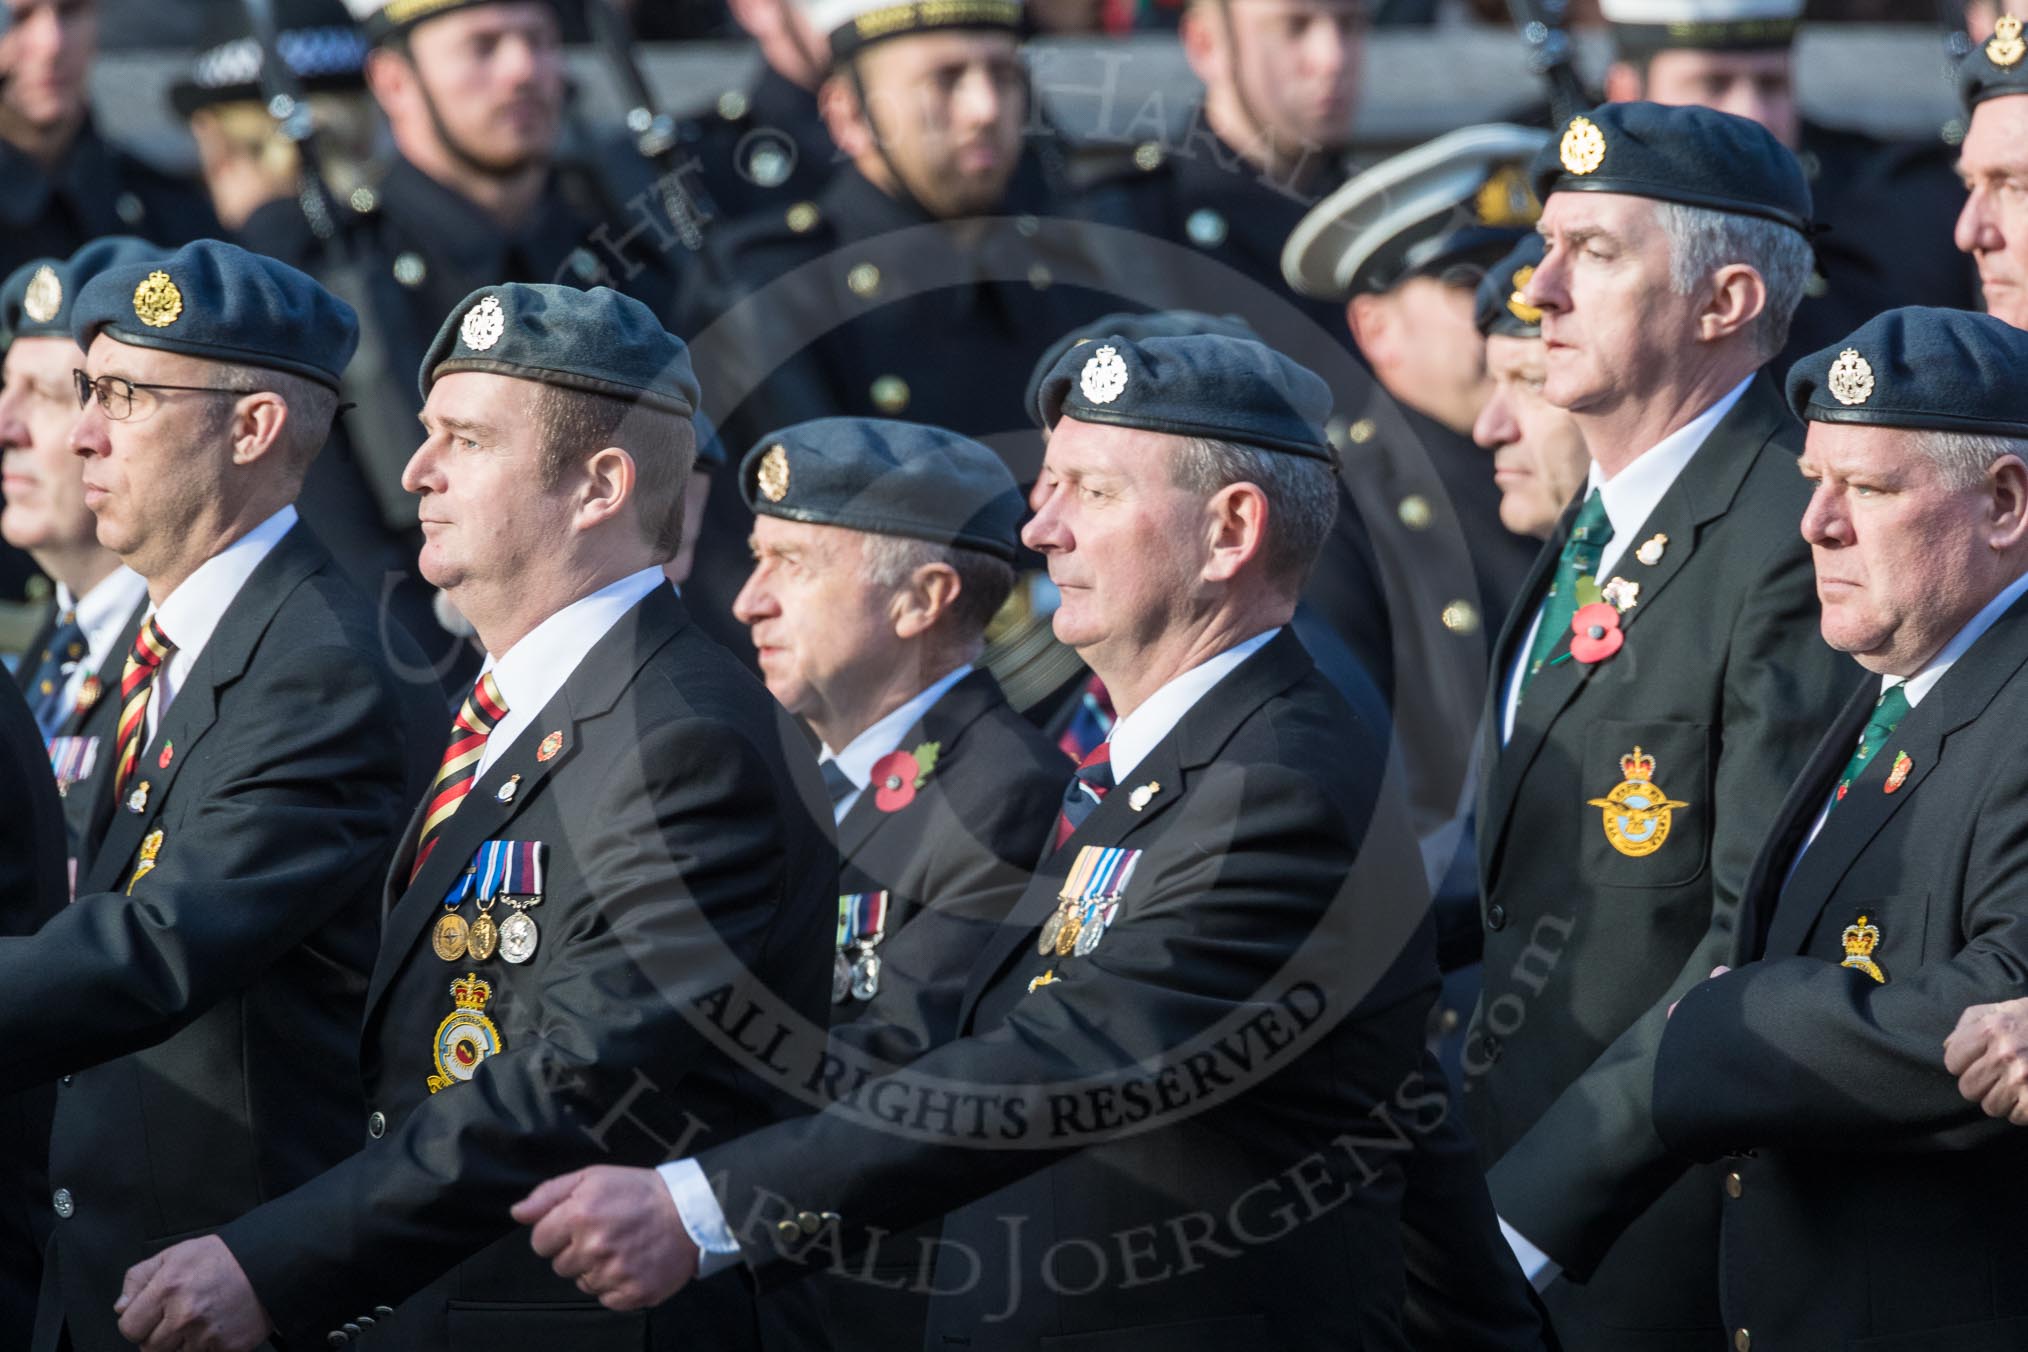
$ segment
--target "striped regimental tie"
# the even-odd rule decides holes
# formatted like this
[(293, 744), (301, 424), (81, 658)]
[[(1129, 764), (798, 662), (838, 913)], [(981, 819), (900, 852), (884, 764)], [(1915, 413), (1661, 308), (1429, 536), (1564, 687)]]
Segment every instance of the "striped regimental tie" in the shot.
[(124, 664), (121, 686), (121, 709), (116, 733), (119, 753), (116, 769), (115, 801), (124, 796), (147, 740), (147, 711), (159, 672), (176, 648), (151, 615), (144, 623)]
[(444, 825), (450, 820), (476, 780), (488, 735), (509, 710), (490, 671), (481, 676), (455, 718), (450, 738), (431, 788), (411, 874), (411, 881), (421, 871)]

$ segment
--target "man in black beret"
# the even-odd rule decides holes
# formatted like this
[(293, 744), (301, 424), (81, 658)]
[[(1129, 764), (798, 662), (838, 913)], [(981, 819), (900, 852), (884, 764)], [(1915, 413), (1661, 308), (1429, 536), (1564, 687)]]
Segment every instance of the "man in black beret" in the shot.
[[(1039, 731), (1009, 707), (991, 673), (977, 667), (985, 627), (1009, 593), (1023, 500), (1012, 477), (989, 447), (937, 428), (870, 419), (823, 419), (770, 433), (747, 454), (739, 486), (756, 517), (752, 545), (757, 566), (734, 602), (735, 616), (749, 628), (769, 690), (816, 733), (841, 855), (832, 996), (835, 1035), (856, 1048), (900, 1062), (953, 1038), (971, 963), (1024, 890), (1056, 819), (1069, 762)], [(817, 1285), (822, 1328), (783, 1329), (783, 1346), (883, 1349), (920, 1345), (928, 1298), (917, 1280), (920, 1244), (937, 1232), (896, 1237), (884, 1245), (893, 1258), (858, 1275), (835, 1274)]]
[(1702, 107), (1609, 103), (1564, 125), (1534, 165), (1546, 251), (1521, 294), (1540, 314), (1546, 399), (1570, 412), (1592, 456), (1581, 498), (1567, 505), (1496, 645), (1481, 750), (1477, 829), (1485, 940), (1484, 987), (1463, 1054), (1468, 1100), (1495, 1202), (1525, 1263), (1543, 1282), (1558, 1265), (1567, 1276), (1544, 1291), (1565, 1348), (1635, 1349), (1677, 1347), (1688, 1329), (1718, 1337), (1717, 1188), (1662, 1149), (1647, 1121), (1653, 1055), (1667, 1004), (1722, 959), (1748, 866), (1766, 822), (1851, 684), (1850, 671), (1814, 632), (1815, 596), (1807, 553), (1793, 526), (1803, 509), (1793, 425), (1761, 365), (1780, 350), (1809, 269), (1810, 192), (1796, 159), (1759, 124)]
[(1840, 336), (1884, 309), (1911, 304), (1970, 307), (1975, 299), (1970, 270), (1944, 244), (1948, 226), (1964, 205), (1964, 188), (1953, 178), (1950, 147), (1940, 138), (1883, 141), (1856, 127), (1831, 125), (1802, 116), (1796, 94), (1796, 43), (1804, 0), (1599, 0), (1614, 54), (1603, 84), (1608, 100), (1706, 106), (1757, 121), (1795, 152), (1810, 183), (1815, 216), (1826, 228), (1813, 239), (1817, 263), (1792, 323), (1783, 365)]
[(150, 606), (103, 698), (118, 711), (89, 778), (70, 785), (70, 798), (88, 795), (73, 903), (31, 935), (0, 940), (0, 1072), (11, 1085), (59, 1082), (50, 1164), (52, 1227), (33, 1348), (112, 1352), (124, 1345), (112, 1312), (124, 1272), (169, 1234), (203, 1232), (334, 1163), (356, 1148), (357, 1022), (378, 920), (378, 878), (429, 770), (424, 738), (438, 708), (432, 689), (401, 679), (420, 657), (377, 626), (374, 607), (348, 583), (292, 505), (332, 422), (337, 376), (355, 341), (350, 311), (300, 272), (228, 245), (202, 240), (166, 257), (132, 259), (99, 270), (70, 303), (70, 337), (86, 355), (73, 387), (83, 411), (70, 434), (100, 542), (145, 579)]
[(1966, 56), (1959, 70), (1960, 91), (1969, 121), (1956, 168), (1970, 193), (1956, 224), (1955, 245), (1975, 260), (1986, 310), (2019, 327), (2028, 327), (2028, 209), (2022, 205), (2021, 183), (2028, 178), (2028, 96), (2028, 40), (2023, 39), (2023, 23), (2017, 15), (2003, 14), (1992, 36)]
[(1475, 443), (1493, 455), (1493, 479), (1499, 493), (1499, 517), (1509, 532), (1546, 540), (1585, 480), (1590, 461), (1582, 433), (1568, 411), (1548, 402), (1541, 393), (1546, 376), (1546, 356), (1541, 338), (1541, 313), (1522, 296), (1544, 254), (1542, 236), (1530, 234), (1488, 272), (1477, 291), (1475, 324), (1485, 337), (1489, 396), (1472, 429)]
[(1388, 775), (1384, 732), (1355, 717), (1286, 628), (1335, 506), (1322, 380), (1256, 342), (1207, 336), (1101, 340), (1070, 349), (1041, 387), (1039, 414), (1053, 428), (1023, 541), (1044, 554), (1064, 598), (1053, 624), (1108, 683), (1120, 720), (1068, 781), (1050, 847), (1004, 925), (979, 950), (958, 1013), (957, 1036), (824, 1109), (654, 1170), (591, 1169), (551, 1180), (518, 1209), (542, 1255), (616, 1309), (652, 1305), (683, 1285), (768, 1284), (884, 1252), (883, 1235), (943, 1215), (924, 1346), (1016, 1350), (1062, 1339), (1129, 1350), (1208, 1346), (1301, 1349), (1403, 1346), (1399, 1149), (1442, 1112), (1443, 1093), (1416, 1073), (1434, 976), (1419, 861)]
[(2028, 1204), (2028, 1135), (1979, 1111), (1985, 1084), (1962, 1096), (1952, 1078), (1978, 1060), (1984, 1027), (1976, 1014), (1952, 1037), (1964, 1008), (2017, 995), (2028, 964), (2028, 771), (2015, 751), (2028, 695), (2028, 426), (2017, 391), (2028, 335), (1989, 315), (1910, 308), (1884, 314), (1789, 371), (1788, 403), (1809, 426), (1800, 468), (1813, 491), (1800, 525), (1813, 553), (1823, 639), (1866, 671), (1765, 828), (1722, 968), (1676, 1003), (1654, 1061), (1653, 1130), (1677, 1156), (1716, 1162), (1698, 1181), (1722, 1198), (1723, 1319), (1734, 1345), (1814, 1351), (1892, 1345), (1941, 1350), (2012, 1346), (2028, 1331), (2028, 1305), (2008, 1276), (2028, 1260), (2028, 1239), (2014, 1220)]
[(681, 524), (676, 502), (690, 473), (697, 389), (685, 348), (642, 304), (606, 288), (511, 284), (479, 290), (447, 316), (420, 371), (426, 436), (406, 471), (426, 524), (422, 569), (472, 621), (488, 659), (451, 725), (426, 736), (443, 757), (384, 875), (380, 953), (365, 993), (365, 1100), (345, 1123), (357, 1155), (297, 1188), (134, 1267), (122, 1301), (122, 1334), (152, 1352), (191, 1345), (248, 1349), (272, 1330), (290, 1346), (342, 1346), (375, 1324), (369, 1344), (450, 1352), (474, 1347), (752, 1349), (756, 1335), (751, 1291), (723, 1283), (653, 1314), (614, 1314), (532, 1263), (507, 1208), (557, 1166), (615, 1159), (647, 1164), (754, 1128), (789, 1110), (774, 1061), (749, 1024), (824, 1042), (837, 857), (810, 812), (823, 795), (800, 735), (750, 674), (693, 626), (661, 571)]

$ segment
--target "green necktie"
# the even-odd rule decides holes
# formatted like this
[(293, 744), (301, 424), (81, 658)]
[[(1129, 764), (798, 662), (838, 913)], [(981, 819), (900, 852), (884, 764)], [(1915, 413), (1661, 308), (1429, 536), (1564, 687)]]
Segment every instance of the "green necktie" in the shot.
[(1910, 707), (1905, 691), (1905, 682), (1897, 682), (1882, 695), (1861, 734), (1858, 745), (1839, 779), (1832, 806), (1842, 801), (1849, 785), (1859, 777), (1878, 750), (1882, 748)]
[(1563, 549), (1553, 583), (1544, 599), (1522, 686), (1523, 694), (1565, 635), (1578, 608), (1577, 592), (1579, 580), (1595, 575), (1604, 546), (1612, 539), (1613, 531), (1599, 491), (1594, 488), (1582, 504)]

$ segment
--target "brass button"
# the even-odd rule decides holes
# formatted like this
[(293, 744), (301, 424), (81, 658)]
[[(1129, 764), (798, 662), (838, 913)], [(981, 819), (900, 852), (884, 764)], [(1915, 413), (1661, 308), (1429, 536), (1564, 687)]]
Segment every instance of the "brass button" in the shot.
[(775, 1227), (778, 1235), (783, 1241), (794, 1241), (800, 1236), (801, 1230), (795, 1220), (786, 1219), (776, 1223)]
[(876, 266), (869, 263), (862, 263), (852, 267), (847, 274), (847, 285), (852, 292), (863, 299), (869, 299), (876, 295), (880, 286), (881, 276), (880, 270)]
[(1198, 247), (1207, 249), (1214, 248), (1223, 243), (1227, 237), (1229, 228), (1226, 220), (1222, 214), (1212, 208), (1200, 208), (1186, 217), (1185, 232), (1189, 240)]
[(1348, 434), (1352, 442), (1356, 444), (1362, 444), (1372, 439), (1378, 429), (1372, 418), (1361, 418), (1351, 424)]
[(819, 221), (819, 212), (814, 203), (806, 201), (796, 203), (787, 209), (785, 220), (788, 227), (794, 234), (805, 234), (815, 228)]
[(1027, 273), (1027, 279), (1030, 286), (1037, 291), (1044, 290), (1053, 285), (1053, 275), (1050, 269), (1045, 265), (1038, 263), (1030, 266)]
[(1441, 620), (1448, 631), (1461, 636), (1467, 636), (1477, 632), (1480, 626), (1480, 619), (1476, 608), (1468, 601), (1457, 599), (1447, 604), (1441, 613)]
[(1751, 1342), (1750, 1331), (1743, 1327), (1735, 1330), (1733, 1337), (1733, 1345), (1736, 1352), (1750, 1352)]
[(347, 1346), (351, 1341), (350, 1336), (342, 1331), (334, 1330), (327, 1333), (327, 1345), (334, 1348), (341, 1348)]
[(367, 1123), (367, 1128), (370, 1138), (379, 1139), (386, 1135), (387, 1121), (383, 1112), (376, 1110), (370, 1114)]
[(797, 1223), (804, 1234), (814, 1235), (822, 1228), (822, 1220), (815, 1212), (803, 1211), (797, 1215)]
[(376, 1305), (373, 1312), (376, 1318), (385, 1319), (391, 1317), (394, 1312), (394, 1308), (384, 1305)]
[(1133, 153), (1133, 160), (1136, 166), (1143, 171), (1151, 171), (1159, 167), (1164, 162), (1165, 152), (1161, 144), (1154, 141), (1147, 141), (1137, 146)]
[(1425, 530), (1431, 525), (1434, 515), (1433, 510), (1428, 500), (1422, 494), (1409, 494), (1402, 499), (1398, 506), (1398, 516), (1403, 524), (1413, 530)]
[(723, 92), (717, 101), (717, 109), (721, 117), (729, 121), (737, 121), (745, 116), (749, 106), (747, 97), (742, 90), (730, 90)]
[(1455, 1031), (1461, 1022), (1459, 1010), (1447, 1008), (1440, 1013), (1439, 1024), (1441, 1031), (1447, 1034)]
[(411, 289), (421, 286), (427, 277), (427, 264), (419, 254), (412, 251), (403, 251), (393, 260), (392, 271), (395, 280), (401, 285)]
[(833, 1211), (826, 1211), (820, 1214), (822, 1221), (828, 1224), (837, 1224), (842, 1222), (842, 1218), (840, 1214)]
[(1743, 1192), (1743, 1178), (1736, 1170), (1726, 1175), (1724, 1184), (1725, 1190), (1729, 1197), (1736, 1199), (1742, 1198)]

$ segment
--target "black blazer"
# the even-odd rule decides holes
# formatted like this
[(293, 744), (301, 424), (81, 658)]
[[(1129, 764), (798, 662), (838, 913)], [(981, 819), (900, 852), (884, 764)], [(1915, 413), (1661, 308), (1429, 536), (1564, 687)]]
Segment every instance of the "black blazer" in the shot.
[(102, 785), (111, 778), (117, 759), (116, 735), (120, 701), (119, 687), (126, 659), (150, 607), (145, 595), (128, 618), (99, 672), (100, 683), (94, 699), (69, 710), (55, 735), (96, 739), (98, 743), (91, 775), (73, 784), (59, 784), (58, 791), (62, 799), (68, 855), (75, 863), (75, 875), (81, 878), (91, 862), (84, 850), (85, 837)]
[(112, 802), (110, 767), (97, 776), (76, 900), (31, 938), (0, 947), (0, 1019), (17, 1034), (0, 1040), (0, 1067), (13, 1084), (61, 1078), (49, 1165), (56, 1204), (36, 1347), (51, 1349), (65, 1323), (75, 1352), (121, 1352), (112, 1307), (128, 1267), (171, 1242), (205, 1232), (328, 1167), (356, 1147), (356, 1028), (374, 943), (379, 882), (412, 798), (428, 780), (440, 711), (427, 689), (397, 680), (377, 636), (374, 613), (305, 526), (279, 540), (228, 607), (139, 762), (149, 790), (140, 812)]
[[(590, 650), (552, 700), (477, 781), (411, 884), (415, 822), (387, 877), (385, 934), (366, 1003), (361, 1055), (368, 1100), (340, 1126), (359, 1153), (302, 1187), (237, 1219), (221, 1232), (289, 1345), (318, 1347), (363, 1315), (376, 1320), (368, 1347), (406, 1349), (748, 1348), (756, 1319), (747, 1290), (716, 1284), (650, 1314), (612, 1314), (551, 1272), (509, 1217), (510, 1205), (548, 1176), (595, 1162), (650, 1165), (783, 1116), (789, 1110), (761, 1030), (785, 1022), (820, 1049), (829, 993), (837, 856), (810, 814), (825, 798), (798, 732), (757, 681), (691, 623), (672, 589), (657, 587)], [(542, 903), (528, 910), (542, 936), (529, 962), (440, 960), (430, 942), (441, 901), (487, 840), (540, 841), (549, 847)], [(492, 987), (484, 1008), (503, 1044), (469, 1080), (432, 1093), (437, 1031), (453, 1010), (451, 984), (472, 972)], [(741, 1017), (757, 1001), (768, 1005), (767, 1019)]]
[[(61, 809), (48, 773), (43, 740), (19, 691), (0, 683), (0, 899), (0, 935), (30, 935), (66, 904), (68, 890)], [(54, 1096), (53, 1085), (30, 1085), (0, 1097), (0, 1344), (27, 1347), (33, 1325), (43, 1248), (52, 1220), (46, 1169)]]
[[(940, 1243), (919, 1259), (935, 1290), (924, 1346), (998, 1349), (1401, 1348), (1400, 1157), (1444, 1095), (1415, 1076), (1434, 978), (1418, 855), (1386, 769), (1384, 730), (1357, 721), (1286, 632), (1214, 686), (1048, 860), (972, 968), (960, 1012), (960, 1037), (828, 1109), (702, 1152), (752, 1273), (762, 1281), (881, 1262), (884, 1235), (945, 1212)], [(1105, 938), (1085, 956), (1039, 955), (1037, 937), (1085, 846), (1142, 851)]]
[[(1798, 860), (1796, 851), (1830, 795), (1881, 688), (1869, 674), (1784, 800), (1745, 892), (1736, 972), (1690, 991), (1668, 1022), (1654, 1069), (1654, 1123), (1668, 1147), (1699, 1161), (1743, 1151), (1697, 1179), (1721, 1204), (1724, 1323), (1749, 1329), (1755, 1344), (1811, 1352), (1851, 1348), (1964, 1352), (2028, 1345), (2028, 1294), (2016, 1277), (2028, 1263), (2028, 1236), (2016, 1219), (2028, 1208), (2028, 1134), (1964, 1101), (1943, 1064), (1942, 1045), (1966, 1006), (2018, 998), (2028, 977), (2028, 770), (2015, 749), (2028, 708), (2028, 608), (2017, 603), (1969, 648), (1895, 730)], [(1879, 931), (1872, 954), (1885, 982), (1841, 965), (1860, 917)]]
[[(1617, 1268), (1598, 1270), (1610, 1247), (1682, 1174), (1647, 1122), (1653, 1055), (1666, 1005), (1726, 957), (1732, 915), (1754, 854), (1785, 789), (1856, 680), (1851, 663), (1822, 643), (1810, 553), (1798, 530), (1808, 490), (1795, 465), (1801, 434), (1763, 374), (1724, 417), (1627, 544), (1614, 575), (1639, 585), (1638, 604), (1620, 616), (1625, 646), (1603, 662), (1545, 665), (1520, 704), (1511, 740), (1499, 740), (1509, 674), (1558, 561), (1576, 504), (1542, 553), (1496, 648), (1481, 748), (1478, 842), (1484, 925), (1484, 987), (1464, 1052), (1468, 1102), (1499, 1213), (1588, 1286), (1592, 1313), (1627, 1347), (1642, 1347), (1638, 1334), (1716, 1320), (1715, 1273), (1694, 1267), (1715, 1218), (1702, 1191), (1679, 1212), (1655, 1213), (1617, 1252)], [(1621, 763), (1638, 748), (1652, 762), (1652, 788), (1673, 802), (1665, 839), (1647, 854), (1624, 853), (1611, 842), (1601, 801), (1632, 775)], [(1640, 548), (1666, 535), (1655, 563), (1642, 562)]]

